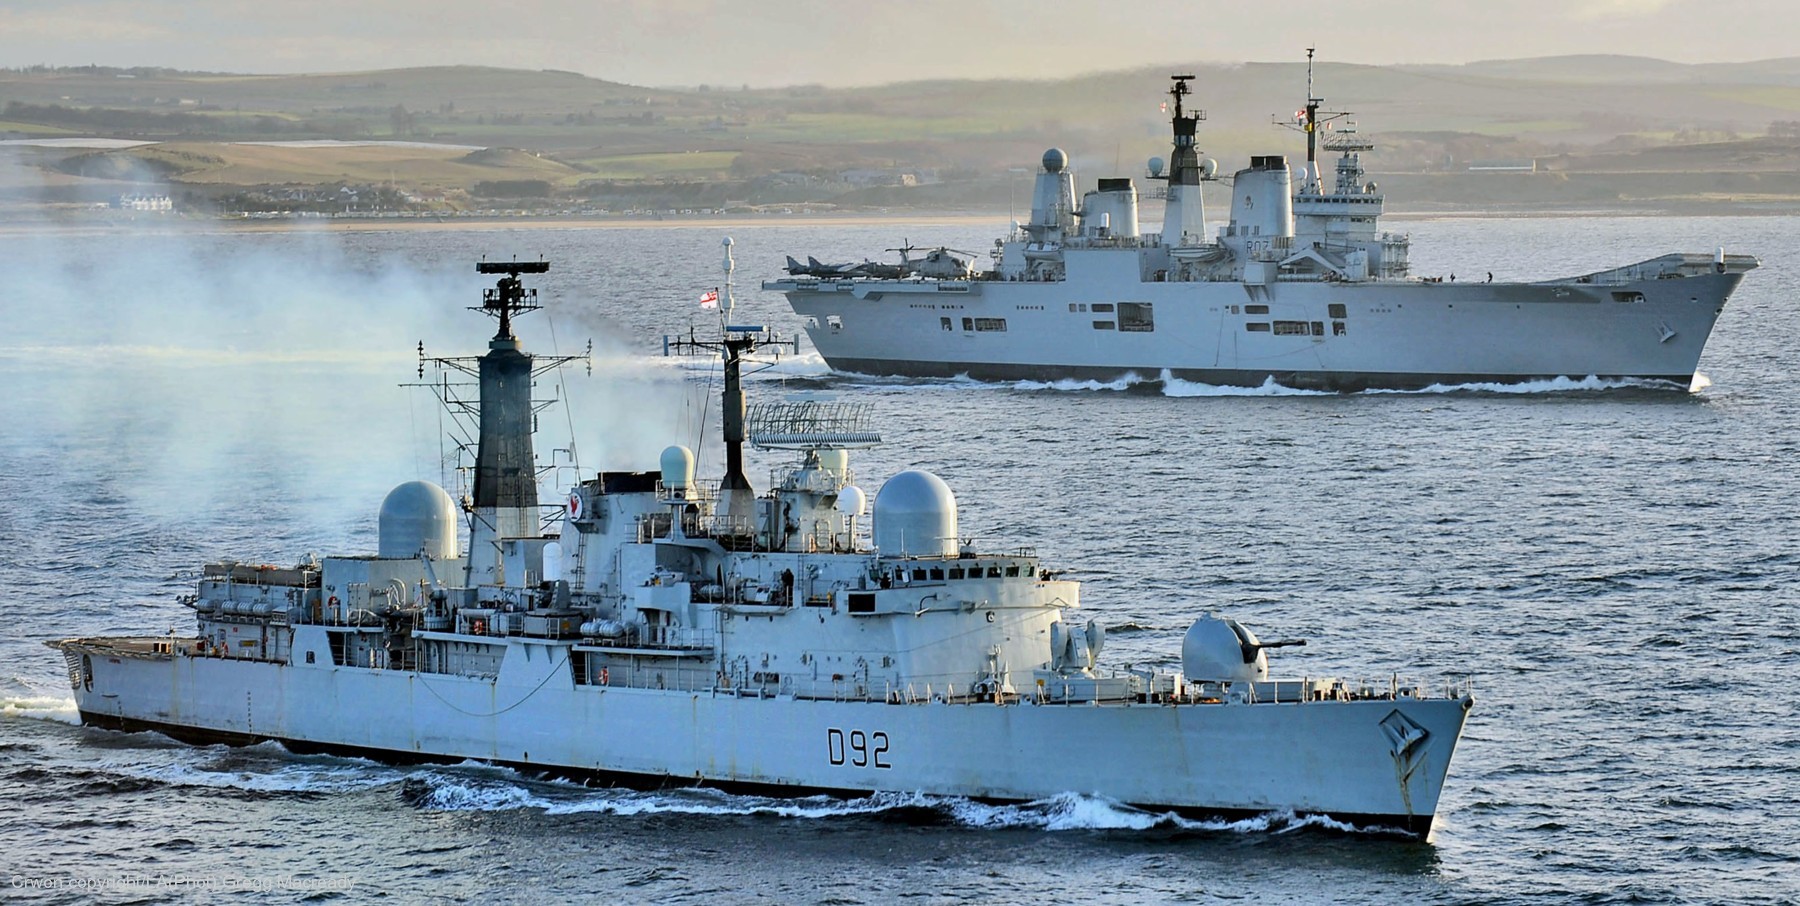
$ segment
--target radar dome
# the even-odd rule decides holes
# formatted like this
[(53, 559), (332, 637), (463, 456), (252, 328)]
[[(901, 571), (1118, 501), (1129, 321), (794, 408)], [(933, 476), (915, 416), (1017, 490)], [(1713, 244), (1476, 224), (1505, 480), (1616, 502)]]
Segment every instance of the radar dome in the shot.
[(1165, 163), (1162, 158), (1154, 156), (1148, 159), (1147, 166), (1149, 175), (1153, 178), (1160, 178), (1164, 172)]
[(848, 451), (841, 448), (831, 448), (817, 451), (821, 468), (841, 475), (845, 474), (848, 468)]
[(866, 493), (859, 487), (850, 485), (844, 487), (840, 490), (834, 507), (843, 514), (854, 517), (862, 517), (866, 510)]
[(873, 539), (882, 556), (932, 556), (953, 557), (957, 555), (957, 513), (953, 492), (943, 480), (926, 471), (909, 470), (894, 475), (881, 488), (875, 497)]
[(672, 490), (689, 488), (693, 482), (695, 467), (695, 458), (692, 451), (681, 445), (672, 445), (663, 451), (660, 458), (661, 478), (665, 488)]
[(1204, 180), (1212, 179), (1216, 174), (1218, 170), (1218, 162), (1214, 159), (1209, 158), (1202, 161), (1200, 165), (1200, 177)]
[(1258, 638), (1236, 621), (1208, 615), (1197, 620), (1185, 634), (1182, 646), (1183, 673), (1188, 680), (1199, 682), (1249, 682), (1266, 680), (1268, 671), (1266, 654), (1258, 645)]
[(438, 485), (425, 481), (412, 481), (397, 486), (386, 496), (380, 510), (378, 522), (378, 555), (383, 558), (411, 558), (423, 551), (435, 560), (459, 557), (458, 521), (456, 505), (448, 493)]
[(1051, 173), (1059, 173), (1066, 169), (1068, 162), (1068, 155), (1060, 148), (1050, 148), (1044, 154), (1042, 160), (1044, 171)]

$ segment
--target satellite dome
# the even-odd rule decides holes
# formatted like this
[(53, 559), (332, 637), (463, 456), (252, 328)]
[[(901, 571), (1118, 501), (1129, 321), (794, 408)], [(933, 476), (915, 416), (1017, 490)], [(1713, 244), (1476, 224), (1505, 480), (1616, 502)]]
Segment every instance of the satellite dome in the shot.
[[(1267, 680), (1267, 656), (1258, 645), (1258, 638), (1236, 621), (1209, 615), (1197, 620), (1185, 634), (1182, 646), (1183, 673), (1188, 680), (1200, 682), (1249, 682)], [(1252, 652), (1247, 660), (1246, 651)]]
[(1044, 171), (1051, 173), (1059, 173), (1066, 169), (1068, 162), (1068, 156), (1064, 151), (1058, 148), (1050, 148), (1044, 154), (1042, 160)]
[(438, 485), (425, 481), (411, 481), (397, 486), (386, 496), (380, 510), (378, 522), (378, 556), (385, 558), (413, 558), (423, 551), (434, 560), (459, 557), (458, 521), (456, 505), (448, 493)]
[(1149, 175), (1153, 178), (1158, 178), (1162, 176), (1165, 165), (1164, 160), (1160, 157), (1151, 157), (1148, 161), (1147, 166)]
[(840, 490), (834, 507), (843, 514), (854, 517), (860, 517), (864, 515), (866, 508), (866, 499), (865, 492), (859, 487), (851, 485), (844, 487)]
[(873, 541), (883, 556), (930, 556), (953, 557), (957, 555), (957, 511), (953, 492), (943, 480), (928, 472), (908, 469), (891, 477), (877, 493), (873, 508)]
[(671, 490), (685, 490), (693, 484), (695, 468), (695, 456), (691, 450), (681, 445), (673, 445), (666, 448), (661, 454), (659, 462), (662, 482), (665, 488)]

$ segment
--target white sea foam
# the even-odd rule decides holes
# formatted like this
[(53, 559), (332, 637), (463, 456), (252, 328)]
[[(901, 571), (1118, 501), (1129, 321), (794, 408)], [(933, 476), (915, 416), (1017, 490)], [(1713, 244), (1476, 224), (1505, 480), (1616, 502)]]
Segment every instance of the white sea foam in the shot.
[(621, 789), (592, 790), (556, 784), (525, 784), (498, 777), (473, 777), (436, 771), (421, 771), (407, 778), (429, 788), (414, 801), (422, 808), (444, 811), (505, 811), (536, 808), (550, 814), (761, 816), (808, 820), (874, 815), (904, 809), (938, 811), (953, 824), (974, 829), (1036, 829), (1050, 831), (1170, 829), (1211, 832), (1256, 834), (1317, 827), (1352, 833), (1356, 828), (1324, 816), (1295, 817), (1292, 812), (1273, 812), (1233, 821), (1192, 819), (1134, 808), (1101, 796), (1067, 793), (1028, 803), (994, 805), (963, 798), (887, 792), (851, 799), (816, 796), (792, 799), (734, 795), (703, 788), (641, 792)]
[(277, 743), (267, 742), (239, 749), (219, 745), (198, 749), (183, 747), (168, 749), (169, 761), (153, 762), (151, 753), (138, 749), (131, 760), (107, 759), (98, 766), (113, 773), (174, 786), (271, 792), (343, 793), (381, 787), (394, 781), (390, 769), (361, 759), (321, 758), (296, 758)]
[(1475, 382), (1458, 384), (1435, 384), (1417, 390), (1399, 390), (1371, 389), (1363, 392), (1370, 394), (1443, 394), (1475, 392), (1520, 395), (1595, 391), (1632, 388), (1667, 390), (1671, 385), (1666, 381), (1630, 378), (1618, 379), (1602, 379), (1591, 375), (1580, 379), (1565, 377), (1516, 383)]
[(1166, 368), (1161, 374), (1164, 396), (1173, 398), (1192, 397), (1266, 397), (1289, 396), (1323, 396), (1334, 395), (1328, 391), (1294, 388), (1277, 383), (1272, 377), (1266, 378), (1263, 383), (1255, 387), (1243, 387), (1192, 382), (1173, 377)]
[(25, 696), (21, 697), (0, 699), (0, 717), (14, 717), (44, 720), (79, 725), (80, 719), (76, 703), (72, 698), (62, 698)]
[(1047, 382), (1033, 381), (1019, 381), (1013, 384), (1014, 389), (1030, 391), (1048, 390), (1062, 392), (1099, 391), (1122, 391), (1144, 381), (1134, 372), (1130, 372), (1112, 381), (1061, 379)]

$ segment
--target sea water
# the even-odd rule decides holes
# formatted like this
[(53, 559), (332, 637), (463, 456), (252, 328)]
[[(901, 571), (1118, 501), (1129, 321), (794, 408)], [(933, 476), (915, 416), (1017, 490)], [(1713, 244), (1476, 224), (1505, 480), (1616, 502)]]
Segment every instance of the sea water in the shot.
[[(1800, 389), (1795, 379), (1798, 218), (1438, 219), (1389, 224), (1413, 234), (1416, 273), (1534, 280), (1595, 270), (1678, 250), (1761, 255), (1718, 323), (1691, 390), (1574, 378), (1533, 385), (1345, 395), (1204, 386), (1145, 374), (1114, 382), (991, 383), (833, 376), (805, 344), (750, 379), (752, 399), (825, 396), (868, 403), (888, 443), (851, 457), (866, 490), (902, 467), (934, 470), (957, 491), (962, 533), (993, 549), (1027, 546), (1083, 582), (1083, 615), (1108, 626), (1107, 663), (1178, 668), (1180, 632), (1211, 609), (1309, 645), (1276, 653), (1278, 674), (1473, 683), (1476, 701), (1428, 842), (1401, 840), (1278, 813), (1236, 823), (1188, 821), (1127, 808), (1081, 790), (1029, 805), (999, 806), (900, 792), (854, 801), (595, 789), (472, 763), (414, 768), (288, 753), (277, 745), (201, 748), (77, 726), (61, 658), (41, 641), (83, 634), (190, 632), (193, 615), (177, 601), (209, 558), (288, 563), (305, 554), (373, 551), (377, 508), (389, 487), (419, 477), (455, 485), (457, 428), (417, 370), (419, 343), (429, 355), (480, 354), (487, 334), (474, 260), (546, 257), (541, 311), (518, 320), (529, 349), (592, 358), (540, 379), (539, 451), (551, 500), (580, 473), (651, 468), (670, 442), (698, 448), (703, 474), (718, 473), (717, 364), (662, 356), (662, 336), (715, 325), (696, 301), (722, 281), (723, 236), (732, 235), (739, 265), (733, 322), (799, 329), (781, 296), (758, 290), (788, 254), (849, 261), (901, 243), (983, 249), (1000, 224), (954, 222), (508, 229), (239, 230), (194, 228), (14, 231), (0, 247), (7, 285), (0, 308), (0, 784), (3, 899), (164, 903), (241, 892), (267, 901), (807, 903), (1178, 902), (1790, 902), (1800, 897), (1800, 638), (1794, 598), (1800, 583)], [(754, 452), (749, 473), (760, 488), (781, 458)], [(1017, 751), (1018, 760), (1059, 760), (1059, 751)]]

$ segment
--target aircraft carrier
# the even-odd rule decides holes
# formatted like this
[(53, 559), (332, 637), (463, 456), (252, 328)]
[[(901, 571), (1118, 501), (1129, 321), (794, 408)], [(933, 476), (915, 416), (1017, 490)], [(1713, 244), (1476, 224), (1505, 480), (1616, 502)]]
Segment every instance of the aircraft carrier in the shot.
[[(1757, 258), (1725, 252), (1668, 254), (1609, 270), (1533, 282), (1497, 282), (1478, 264), (1444, 278), (1414, 276), (1409, 265), (1409, 237), (1380, 228), (1385, 199), (1363, 169), (1360, 155), (1374, 147), (1343, 113), (1325, 112), (1313, 91), (1309, 50), (1307, 102), (1292, 125), (1306, 136), (1306, 160), (1293, 168), (1283, 154), (1258, 156), (1228, 178), (1195, 150), (1196, 131), (1205, 113), (1186, 106), (1194, 75), (1172, 77), (1172, 156), (1150, 161), (1149, 179), (1166, 184), (1160, 233), (1140, 230), (1140, 192), (1130, 178), (1103, 178), (1078, 203), (1066, 153), (1054, 148), (1044, 154), (1029, 220), (981, 255), (941, 247), (918, 259), (902, 249), (902, 263), (803, 264), (789, 257), (788, 276), (762, 285), (785, 294), (819, 353), (835, 371), (882, 375), (968, 377), (987, 380), (1162, 378), (1235, 386), (1279, 385), (1340, 391), (1533, 381), (1557, 378), (1639, 379), (1689, 389), (1708, 337), (1729, 296)], [(1222, 184), (1231, 194), (1229, 218), (1213, 235), (1201, 200), (1202, 183)], [(1321, 171), (1320, 149), (1337, 154), (1333, 174)]]
[[(512, 332), (512, 319), (539, 306), (523, 277), (548, 269), (542, 261), (481, 264), (497, 280), (478, 307), (500, 324), (480, 358), (426, 358), (445, 402), (478, 415), (472, 493), (459, 504), (440, 485), (416, 480), (397, 486), (381, 504), (377, 551), (275, 564), (223, 560), (206, 565), (185, 603), (195, 614), (192, 630), (153, 636), (72, 638), (47, 643), (61, 652), (82, 721), (95, 727), (158, 732), (196, 744), (278, 741), (292, 751), (338, 753), (393, 762), (475, 760), (632, 787), (699, 785), (772, 795), (907, 793), (1015, 803), (1077, 792), (1160, 813), (1200, 816), (1324, 815), (1359, 826), (1428, 834), (1471, 701), (1466, 685), (1432, 688), (1391, 678), (1281, 677), (1268, 672), (1269, 651), (1303, 641), (1263, 641), (1235, 620), (1207, 614), (1185, 630), (1179, 671), (1104, 667), (1104, 628), (1080, 617), (1080, 589), (1022, 545), (983, 551), (959, 535), (956, 498), (940, 478), (916, 469), (889, 476), (869, 503), (849, 465), (849, 452), (881, 440), (867, 403), (810, 400), (747, 404), (739, 368), (771, 334), (723, 321), (720, 339), (690, 342), (724, 357), (725, 472), (718, 480), (697, 480), (691, 450), (669, 446), (657, 471), (609, 471), (582, 476), (563, 499), (540, 501), (532, 432), (531, 378), (575, 357), (534, 358)], [(744, 444), (790, 453), (794, 461), (759, 495), (744, 474)], [(451, 373), (474, 379), (478, 401), (452, 392)], [(731, 310), (729, 239), (724, 313)], [(1170, 605), (1200, 614), (1201, 601)]]

